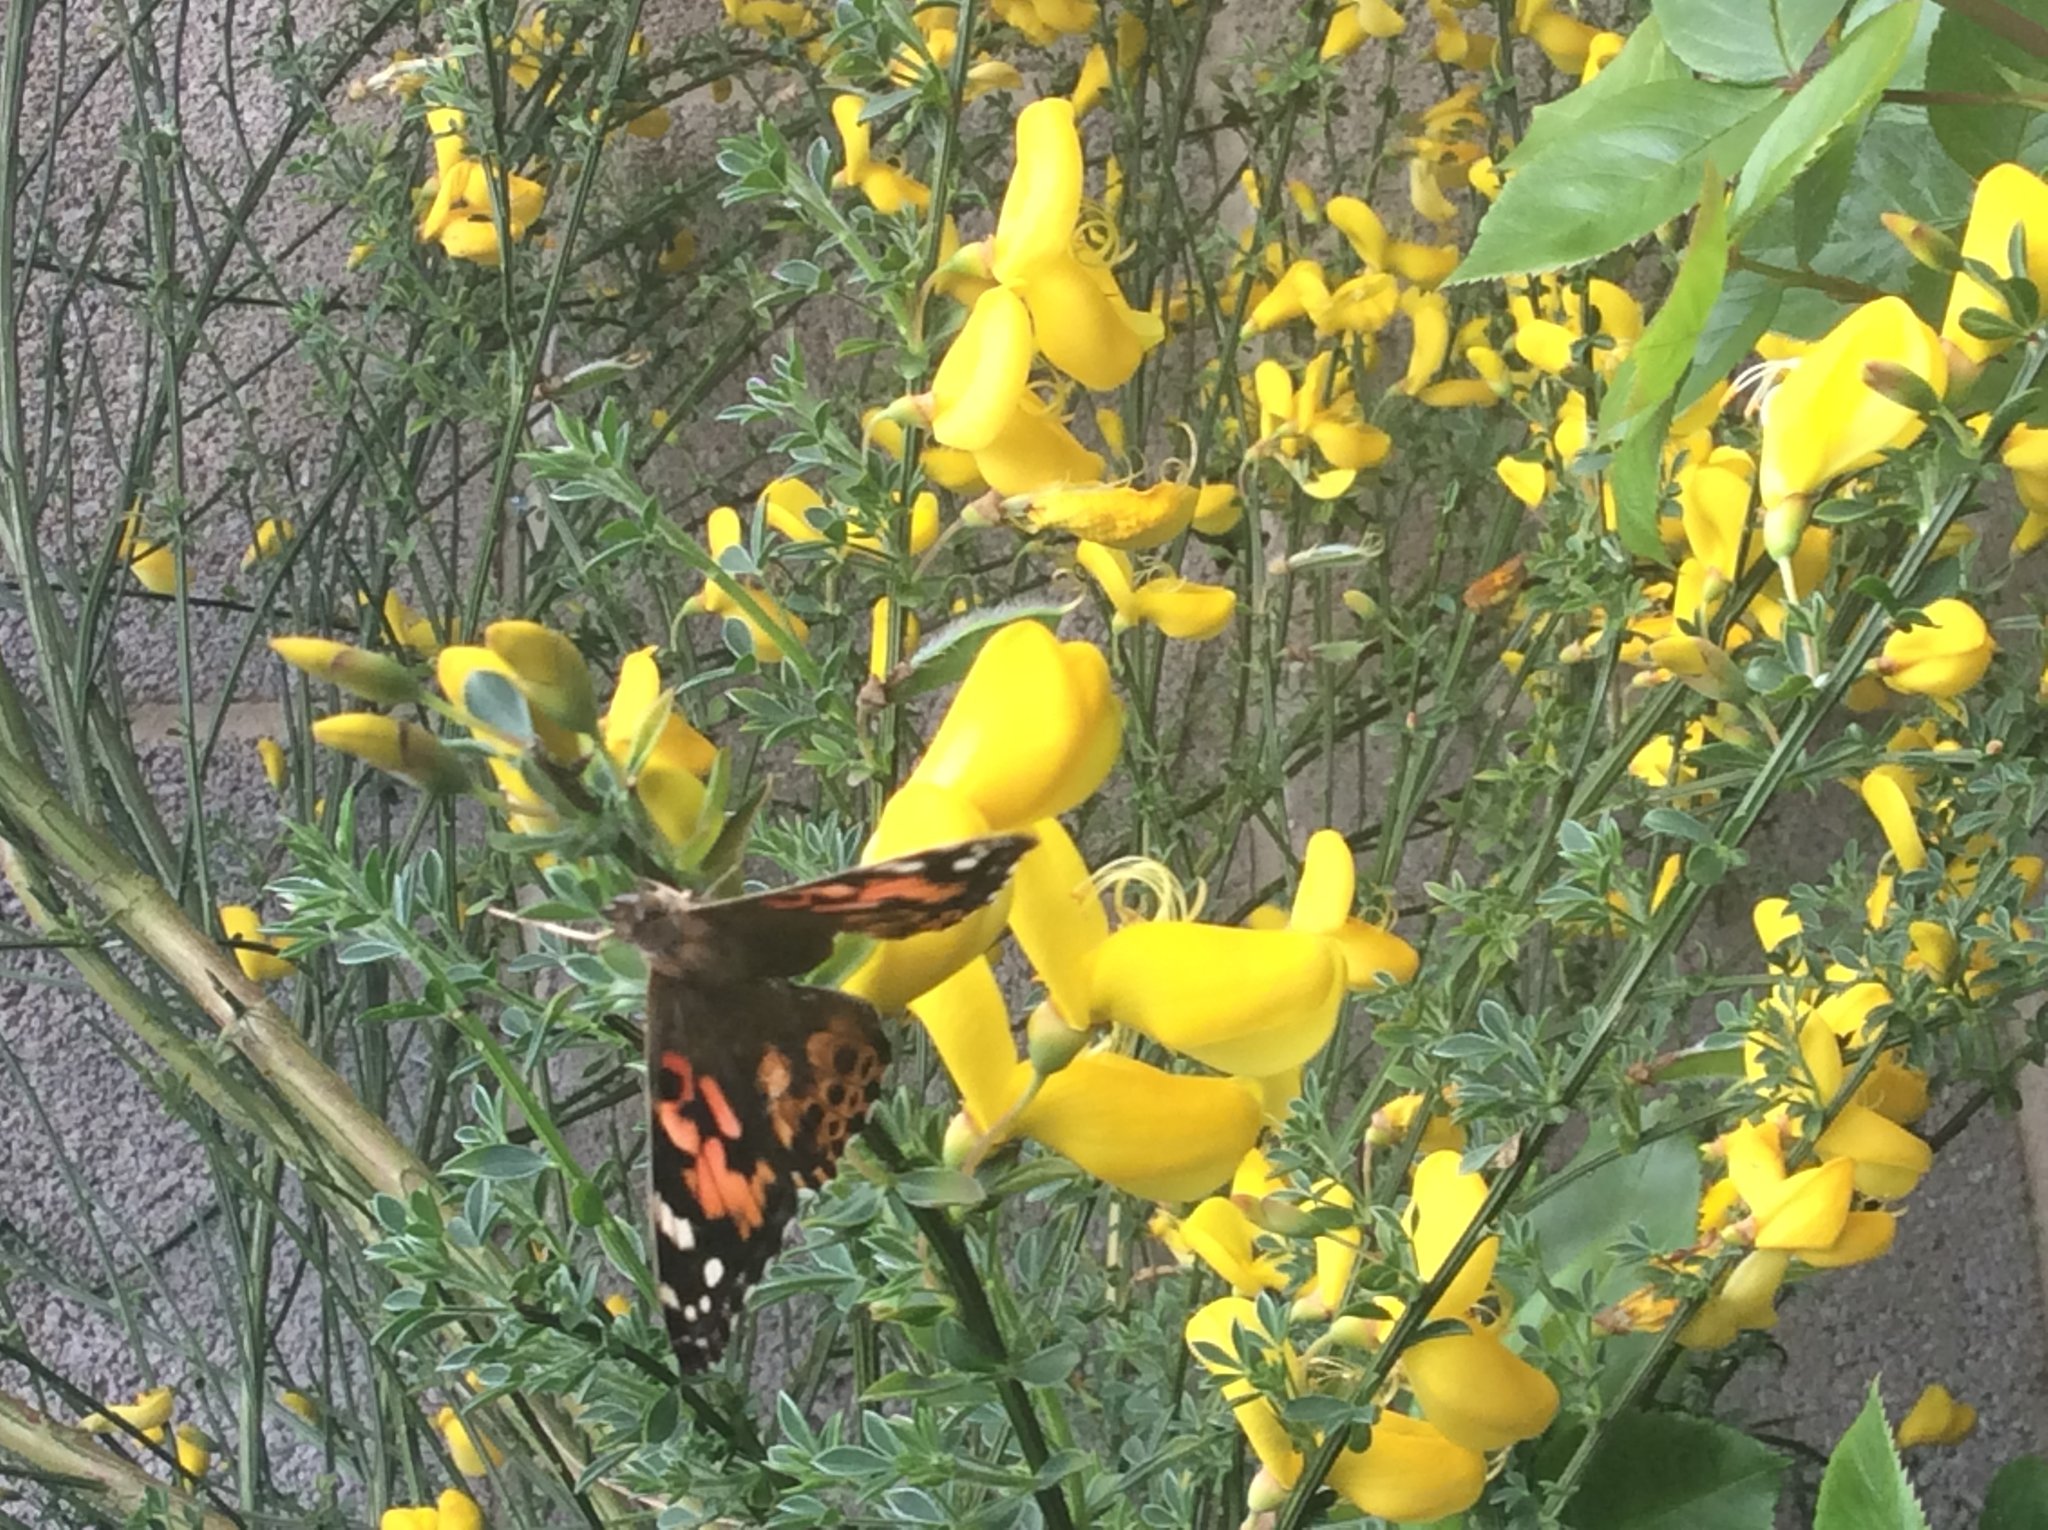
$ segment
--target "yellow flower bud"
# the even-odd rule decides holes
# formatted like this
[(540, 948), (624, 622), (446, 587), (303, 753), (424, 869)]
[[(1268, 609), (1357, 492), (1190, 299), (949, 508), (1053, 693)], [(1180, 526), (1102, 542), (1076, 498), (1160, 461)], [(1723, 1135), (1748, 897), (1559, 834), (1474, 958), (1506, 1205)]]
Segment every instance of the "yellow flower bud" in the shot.
[(291, 666), (369, 701), (395, 705), (417, 701), (423, 690), (420, 680), (406, 665), (387, 655), (363, 650), (332, 640), (313, 637), (290, 636), (269, 639), (270, 649)]
[(313, 740), (359, 759), (373, 767), (403, 777), (432, 792), (460, 792), (468, 786), (468, 775), (461, 760), (426, 728), (373, 713), (344, 713), (321, 719), (312, 725)]
[(1875, 669), (1893, 691), (1947, 698), (1959, 695), (1976, 685), (1987, 671), (1996, 646), (1981, 616), (1967, 602), (1949, 596), (1931, 602), (1924, 610), (1927, 623), (1895, 631), (1887, 638)]
[(546, 718), (573, 732), (586, 735), (597, 731), (597, 710), (590, 672), (581, 654), (566, 636), (533, 621), (507, 621), (492, 622), (485, 630), (485, 645), (507, 662), (516, 673), (529, 703)]
[(234, 956), (245, 976), (256, 982), (274, 981), (293, 975), (298, 969), (280, 954), (280, 947), (263, 937), (260, 916), (253, 907), (232, 904), (220, 906), (219, 917), (224, 935), (233, 943)]

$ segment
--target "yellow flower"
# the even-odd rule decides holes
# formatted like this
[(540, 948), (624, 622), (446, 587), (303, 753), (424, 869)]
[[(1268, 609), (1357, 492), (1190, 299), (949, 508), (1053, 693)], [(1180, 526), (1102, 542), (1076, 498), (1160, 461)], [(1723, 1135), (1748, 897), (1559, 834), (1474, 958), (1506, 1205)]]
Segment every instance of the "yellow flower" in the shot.
[(1388, 0), (1342, 0), (1331, 17), (1320, 48), (1320, 59), (1327, 61), (1353, 52), (1369, 39), (1398, 36), (1405, 28), (1405, 19)]
[(1763, 426), (1758, 478), (1767, 553), (1782, 563), (1795, 551), (1815, 497), (1831, 480), (1879, 462), (1886, 452), (1909, 445), (1925, 428), (1919, 412), (1872, 387), (1865, 373), (1871, 363), (1887, 363), (1914, 375), (1938, 396), (1947, 386), (1947, 362), (1939, 340), (1901, 298), (1887, 297), (1857, 307), (1809, 350), (1789, 363), (1784, 377), (1762, 402)]
[(1960, 1402), (1941, 1384), (1931, 1384), (1925, 1388), (1897, 1427), (1895, 1439), (1900, 1447), (1957, 1445), (1974, 1431), (1978, 1413), (1971, 1405)]
[(1083, 642), (1062, 643), (1040, 624), (1026, 620), (1005, 625), (984, 644), (909, 779), (956, 793), (978, 811), (992, 833), (1016, 830), (1069, 810), (1094, 792), (1114, 764), (1122, 734), (1122, 707), (1111, 690), (1107, 663), (1100, 649)]
[[(1415, 1113), (1423, 1107), (1424, 1096), (1412, 1092), (1393, 1098), (1373, 1112), (1365, 1138), (1368, 1144), (1379, 1147), (1390, 1147), (1405, 1141), (1411, 1129)], [(1463, 1128), (1444, 1114), (1429, 1111), (1417, 1149), (1425, 1156), (1441, 1151), (1462, 1153), (1466, 1145), (1466, 1135)]]
[(1463, 1320), (1468, 1332), (1416, 1343), (1401, 1354), (1401, 1369), (1426, 1419), (1456, 1445), (1483, 1452), (1495, 1451), (1544, 1433), (1556, 1415), (1560, 1400), (1557, 1387), (1546, 1374), (1507, 1349), (1496, 1328)]
[(80, 1427), (91, 1434), (118, 1432), (121, 1423), (143, 1432), (164, 1428), (170, 1417), (174, 1395), (170, 1386), (159, 1386), (139, 1392), (131, 1403), (112, 1405), (81, 1420)]
[[(1417, 1276), (1426, 1282), (1436, 1276), (1482, 1206), (1488, 1190), (1480, 1174), (1461, 1172), (1459, 1153), (1439, 1150), (1423, 1157), (1414, 1170), (1411, 1202), (1402, 1219), (1416, 1259)], [(1499, 1244), (1498, 1236), (1481, 1239), (1429, 1312), (1432, 1319), (1463, 1316), (1476, 1304), (1490, 1284)]]
[(256, 562), (276, 556), (296, 533), (293, 523), (289, 519), (267, 518), (258, 523), (250, 545), (243, 554), (241, 565), (244, 569), (251, 568)]
[(273, 981), (293, 975), (298, 969), (280, 954), (281, 948), (263, 937), (260, 916), (254, 908), (245, 905), (229, 904), (220, 906), (219, 917), (224, 936), (232, 943), (235, 959), (246, 977), (255, 982)]
[(288, 1389), (279, 1393), (279, 1401), (288, 1410), (308, 1423), (317, 1423), (319, 1412), (317, 1404), (305, 1393)]
[(660, 835), (671, 844), (680, 845), (693, 835), (701, 821), (705, 781), (716, 761), (717, 749), (673, 709), (673, 694), (663, 690), (652, 646), (625, 657), (607, 711), (597, 727), (603, 748), (617, 769), (634, 772), (629, 783)]
[(190, 1484), (205, 1474), (211, 1462), (214, 1443), (204, 1431), (189, 1421), (177, 1425), (173, 1431), (176, 1459), (181, 1476)]
[(930, 200), (930, 189), (895, 166), (871, 159), (871, 129), (861, 117), (867, 101), (859, 94), (841, 94), (834, 97), (829, 110), (842, 142), (847, 164), (834, 176), (831, 184), (858, 188), (878, 212), (890, 216), (906, 207), (927, 208)]
[(1007, 1120), (1001, 1136), (1034, 1139), (1095, 1177), (1139, 1198), (1176, 1202), (1197, 1199), (1225, 1183), (1264, 1127), (1258, 1090), (1242, 1080), (1169, 1072), (1116, 1052), (1086, 1050), (1046, 1078), (1026, 1105), (1016, 1109), (1032, 1078), (1030, 1065), (1018, 1059), (1000, 990), (986, 961), (977, 959), (910, 1003), (958, 1088), (974, 1132), (991, 1131)]
[(574, 733), (591, 734), (597, 732), (597, 712), (594, 690), (587, 664), (572, 642), (562, 634), (532, 621), (509, 620), (492, 623), (485, 628), (485, 645), (510, 665), (529, 704), (543, 717)]
[[(494, 189), (501, 176), (481, 160), (468, 155), (462, 133), (464, 113), (451, 107), (429, 107), (426, 118), (434, 143), (438, 171), (432, 181), (433, 196), (421, 218), (416, 237), (423, 242), (439, 242), (450, 257), (491, 266), (499, 265), (502, 255), (493, 210)], [(546, 192), (541, 184), (513, 172), (502, 176), (505, 229), (514, 242), (521, 241), (542, 210)]]
[(1239, 1297), (1252, 1296), (1261, 1290), (1277, 1290), (1285, 1287), (1286, 1279), (1273, 1255), (1258, 1253), (1253, 1242), (1258, 1230), (1231, 1197), (1212, 1195), (1201, 1202), (1178, 1223), (1178, 1234), (1190, 1251), (1203, 1260)]
[(1302, 1064), (1321, 1050), (1334, 1028), (1344, 991), (1344, 966), (1335, 944), (1321, 937), (1288, 930), (1259, 930), (1172, 920), (1154, 920), (1124, 925), (1095, 950), (1089, 986), (1091, 1023), (1125, 1025), (1171, 1049), (1223, 1072), (1263, 1078)]
[(1228, 629), (1236, 611), (1236, 592), (1226, 587), (1199, 583), (1163, 571), (1134, 586), (1132, 562), (1127, 553), (1090, 541), (1082, 541), (1075, 552), (1077, 561), (1096, 581), (1113, 607), (1112, 631), (1120, 632), (1141, 624), (1150, 624), (1170, 639), (1207, 640)]
[(1260, 452), (1290, 460), (1310, 445), (1329, 466), (1325, 472), (1300, 478), (1304, 491), (1318, 499), (1332, 499), (1349, 490), (1359, 471), (1377, 466), (1390, 453), (1391, 441), (1385, 432), (1365, 421), (1346, 372), (1338, 366), (1336, 353), (1325, 351), (1306, 363), (1298, 385), (1279, 361), (1263, 361), (1254, 369), (1253, 384), (1260, 410)]
[(1004, 496), (1026, 495), (1064, 483), (1092, 483), (1100, 480), (1105, 465), (1102, 457), (1076, 440), (1051, 406), (1027, 389), (993, 440), (970, 455), (973, 471), (986, 486)]
[(2017, 423), (2012, 427), (2000, 449), (2000, 460), (2012, 473), (2015, 494), (2026, 515), (2015, 535), (2010, 549), (2014, 556), (2030, 551), (2048, 540), (2048, 429)]
[(132, 510), (124, 521), (115, 553), (116, 560), (126, 564), (138, 583), (152, 593), (162, 595), (174, 593), (177, 586), (179, 559), (169, 542), (144, 541), (139, 511)]
[(1411, 981), (1419, 969), (1419, 959), (1412, 946), (1392, 932), (1353, 915), (1356, 869), (1351, 849), (1341, 832), (1322, 828), (1311, 835), (1305, 849), (1301, 876), (1286, 926), (1295, 930), (1327, 936), (1335, 942), (1344, 960), (1347, 988), (1358, 991)]
[(289, 636), (269, 639), (269, 646), (285, 663), (364, 699), (387, 704), (403, 704), (417, 700), (423, 692), (418, 677), (405, 665), (387, 655), (367, 651), (325, 638)]
[(289, 770), (287, 757), (283, 748), (275, 739), (266, 736), (256, 739), (255, 745), (265, 778), (274, 791), (282, 792), (288, 780)]
[(1859, 794), (1876, 819), (1901, 870), (1909, 872), (1921, 869), (1926, 863), (1925, 845), (1917, 826), (1915, 811), (1918, 805), (1918, 777), (1900, 765), (1884, 764), (1873, 768), (1858, 782)]
[(446, 700), (472, 735), (509, 757), (524, 752), (525, 743), (475, 718), (468, 708), (468, 697), (473, 678), (488, 674), (504, 681), (528, 703), (527, 716), (535, 738), (549, 757), (566, 763), (579, 759), (583, 752), (574, 733), (563, 727), (532, 703), (520, 672), (501, 653), (483, 645), (448, 645), (436, 655), (436, 680)]
[(1197, 491), (1186, 485), (1163, 480), (1142, 489), (1123, 484), (1061, 486), (1033, 495), (1025, 516), (1033, 531), (1058, 530), (1088, 542), (1129, 552), (1150, 550), (1170, 542), (1191, 524), (1198, 508)]
[(444, 1405), (433, 1418), (434, 1426), (441, 1432), (451, 1461), (459, 1472), (468, 1477), (485, 1476), (489, 1469), (502, 1466), (506, 1460), (503, 1452), (486, 1437), (472, 1430), (452, 1406)]
[[(2018, 164), (2005, 162), (1986, 172), (1977, 185), (1961, 243), (1960, 256), (1984, 264), (2005, 278), (2015, 275), (2011, 263), (2012, 238), (2016, 230), (2024, 235), (2026, 276), (2039, 289), (2048, 286), (2048, 184)], [(1962, 322), (1965, 314), (1975, 309), (2010, 318), (2005, 300), (1965, 271), (1958, 271), (1953, 282), (1940, 336), (1973, 362), (1983, 362), (2010, 347), (2011, 339), (1984, 339), (1970, 334)]]
[(341, 713), (316, 721), (311, 730), (315, 742), (352, 756), (377, 769), (403, 777), (433, 792), (461, 792), (468, 784), (468, 775), (460, 759), (429, 730), (376, 713)]
[(973, 452), (991, 445), (1018, 408), (1028, 381), (1034, 343), (1030, 312), (1022, 299), (1008, 286), (995, 286), (976, 299), (966, 321), (935, 372), (930, 397), (929, 423), (934, 438), (944, 445)]
[(1944, 698), (1956, 697), (1976, 685), (1987, 671), (1996, 646), (1980, 614), (1965, 601), (1945, 596), (1924, 607), (1927, 623), (1897, 630), (1887, 638), (1874, 670), (1893, 691)]
[[(702, 590), (684, 607), (722, 616), (726, 620), (729, 642), (743, 638), (748, 652), (765, 665), (784, 661), (786, 639), (800, 646), (808, 640), (808, 627), (799, 617), (783, 608), (765, 589), (751, 582), (746, 585), (747, 592), (774, 625), (762, 624), (717, 582), (708, 578)], [(720, 561), (743, 541), (738, 513), (728, 505), (715, 508), (706, 519), (706, 544), (714, 560)], [(733, 636), (736, 625), (740, 636)]]
[(1098, 12), (1095, 0), (991, 0), (991, 8), (999, 18), (1022, 33), (1029, 42), (1042, 47), (1054, 42), (1061, 37), (1089, 32), (1095, 25)]

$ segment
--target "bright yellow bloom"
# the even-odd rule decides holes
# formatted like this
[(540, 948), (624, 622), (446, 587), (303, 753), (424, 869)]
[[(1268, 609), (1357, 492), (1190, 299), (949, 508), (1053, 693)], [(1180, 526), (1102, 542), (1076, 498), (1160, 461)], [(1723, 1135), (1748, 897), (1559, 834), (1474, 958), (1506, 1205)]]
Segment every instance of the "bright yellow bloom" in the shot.
[(468, 785), (468, 775), (460, 759), (431, 732), (417, 725), (371, 713), (344, 713), (320, 719), (312, 725), (314, 741), (352, 756), (380, 770), (403, 777), (433, 792), (460, 792)]
[[(481, 160), (468, 155), (462, 133), (464, 113), (451, 107), (429, 107), (426, 120), (434, 143), (438, 171), (430, 183), (434, 194), (419, 223), (417, 238), (423, 242), (439, 242), (450, 257), (496, 267), (502, 258), (493, 211), (493, 194), (500, 177)], [(514, 242), (520, 241), (540, 214), (547, 193), (540, 183), (511, 172), (501, 178), (506, 230)]]
[(1415, 1344), (1401, 1354), (1401, 1369), (1426, 1419), (1455, 1444), (1485, 1453), (1543, 1434), (1555, 1417), (1560, 1403), (1558, 1389), (1547, 1375), (1506, 1348), (1497, 1329), (1467, 1320), (1468, 1332)]
[(1931, 1446), (1957, 1445), (1974, 1431), (1978, 1413), (1971, 1405), (1960, 1402), (1941, 1384), (1931, 1384), (1925, 1388), (1897, 1427), (1895, 1439), (1900, 1447)]
[[(972, 471), (985, 486), (1006, 497), (1028, 495), (1060, 484), (1099, 482), (1104, 468), (1103, 458), (1075, 438), (1052, 407), (1028, 389), (992, 441), (971, 454)], [(928, 471), (936, 472), (930, 450), (923, 457)]]
[(1197, 1199), (1225, 1183), (1263, 1128), (1263, 1114), (1257, 1090), (1242, 1080), (1168, 1072), (1114, 1051), (1085, 1051), (1046, 1078), (1022, 1110), (1014, 1110), (1032, 1078), (1032, 1067), (1018, 1058), (1000, 990), (985, 960), (975, 960), (909, 1005), (927, 1032), (960, 1093), (966, 1114), (976, 1134), (1002, 1127), (1002, 1138), (1030, 1137), (1128, 1195), (1173, 1202)]
[(478, 720), (470, 711), (468, 701), (472, 680), (479, 675), (492, 675), (507, 683), (527, 704), (527, 716), (535, 738), (550, 758), (569, 763), (583, 755), (576, 736), (534, 705), (519, 671), (501, 653), (483, 645), (448, 645), (436, 655), (436, 679), (444, 697), (473, 736), (509, 756), (523, 753), (524, 745), (513, 736)]
[(1098, 648), (1083, 642), (1062, 643), (1040, 624), (1026, 620), (1004, 626), (983, 645), (909, 780), (956, 793), (978, 811), (991, 832), (1013, 831), (1069, 810), (1094, 792), (1113, 766), (1122, 736), (1122, 706), (1111, 690), (1106, 659)]
[(1815, 496), (1832, 480), (1880, 461), (1885, 453), (1911, 444), (1925, 427), (1918, 411), (1871, 387), (1865, 368), (1883, 362), (1911, 374), (1939, 396), (1947, 386), (1947, 361), (1938, 339), (1901, 298), (1887, 297), (1859, 306), (1794, 362), (1761, 404), (1763, 425), (1758, 482), (1768, 554), (1783, 563), (1796, 547)]
[(834, 97), (829, 111), (841, 138), (846, 164), (833, 178), (832, 184), (858, 188), (878, 212), (890, 216), (906, 207), (927, 208), (930, 200), (930, 189), (894, 165), (871, 158), (871, 130), (861, 116), (867, 101), (859, 94), (841, 94)]
[(265, 518), (255, 528), (251, 544), (244, 552), (240, 565), (246, 570), (260, 561), (275, 557), (295, 535), (294, 525), (289, 519)]
[(1160, 481), (1142, 489), (1124, 484), (1060, 486), (1035, 494), (1025, 516), (1033, 531), (1058, 530), (1082, 540), (1131, 553), (1164, 546), (1188, 528), (1196, 513), (1198, 501), (1195, 489), (1173, 481)]
[(177, 1425), (173, 1431), (177, 1464), (182, 1477), (190, 1484), (205, 1474), (211, 1462), (214, 1443), (204, 1431), (189, 1421)]
[[(751, 582), (745, 588), (773, 625), (761, 623), (717, 582), (708, 577), (703, 588), (684, 608), (697, 609), (726, 618), (729, 641), (736, 641), (732, 632), (736, 625), (749, 651), (762, 664), (776, 664), (786, 659), (785, 642), (792, 640), (800, 647), (808, 638), (807, 623), (783, 607), (765, 589)], [(707, 516), (705, 530), (707, 548), (717, 561), (743, 541), (738, 513), (730, 506), (719, 506)]]
[(139, 1392), (131, 1403), (110, 1405), (102, 1411), (90, 1415), (81, 1420), (80, 1427), (91, 1434), (117, 1432), (120, 1426), (117, 1421), (139, 1431), (159, 1430), (168, 1424), (175, 1394), (170, 1386), (159, 1386)]
[(282, 792), (288, 780), (289, 769), (287, 757), (283, 748), (275, 739), (266, 736), (256, 739), (255, 745), (265, 778), (274, 791)]
[(991, 8), (999, 18), (1022, 33), (1029, 42), (1042, 47), (1057, 41), (1060, 37), (1086, 33), (1095, 27), (1098, 11), (1095, 0), (991, 0)]
[[(1402, 1219), (1414, 1253), (1419, 1278), (1426, 1281), (1436, 1276), (1477, 1214), (1487, 1194), (1485, 1182), (1479, 1174), (1462, 1172), (1457, 1152), (1438, 1151), (1421, 1158), (1414, 1171), (1411, 1202)], [(1480, 1300), (1490, 1283), (1499, 1244), (1498, 1236), (1481, 1239), (1429, 1312), (1432, 1319), (1463, 1316)]]
[(255, 982), (273, 981), (294, 975), (296, 967), (282, 956), (280, 947), (263, 936), (260, 915), (252, 906), (229, 904), (220, 906), (219, 917), (224, 936), (232, 943), (235, 959), (246, 977)]
[[(1411, 1129), (1415, 1114), (1423, 1107), (1424, 1096), (1412, 1092), (1391, 1099), (1372, 1113), (1366, 1136), (1368, 1144), (1379, 1147), (1390, 1147), (1405, 1141)], [(1463, 1128), (1445, 1114), (1429, 1110), (1417, 1149), (1424, 1156), (1443, 1151), (1462, 1154), (1467, 1142)]]
[(541, 715), (573, 732), (588, 734), (597, 732), (597, 710), (592, 679), (582, 655), (566, 636), (533, 621), (496, 621), (485, 628), (485, 645), (511, 666), (530, 705)]
[[(2016, 163), (2004, 163), (1990, 169), (1978, 182), (1960, 246), (1961, 257), (1984, 264), (2006, 278), (2014, 275), (2011, 263), (2012, 235), (2022, 231), (2026, 252), (2026, 276), (2039, 290), (2048, 286), (2048, 183)], [(1968, 273), (1958, 271), (1953, 282), (1940, 336), (1972, 361), (1981, 362), (2006, 350), (2011, 339), (1984, 339), (1970, 334), (1961, 321), (1969, 310), (1983, 310), (1999, 317), (2010, 317), (2004, 299)]]
[(486, 1475), (489, 1469), (502, 1466), (506, 1460), (503, 1452), (486, 1437), (472, 1430), (452, 1406), (444, 1405), (432, 1419), (436, 1428), (441, 1432), (451, 1460), (459, 1472), (468, 1477), (480, 1477)]
[(1228, 629), (1236, 611), (1236, 593), (1228, 587), (1200, 583), (1163, 571), (1135, 584), (1131, 557), (1127, 553), (1090, 541), (1082, 541), (1076, 551), (1077, 562), (1099, 585), (1112, 605), (1112, 631), (1121, 632), (1142, 624), (1152, 625), (1169, 638), (1199, 641), (1214, 637)]
[(1253, 383), (1260, 410), (1260, 451), (1291, 460), (1311, 444), (1329, 470), (1301, 478), (1303, 490), (1315, 498), (1332, 499), (1350, 489), (1358, 471), (1378, 466), (1390, 452), (1392, 442), (1385, 432), (1366, 422), (1346, 371), (1339, 366), (1334, 352), (1323, 352), (1307, 363), (1297, 384), (1278, 361), (1262, 361), (1254, 371)]
[(1326, 61), (1349, 54), (1359, 48), (1367, 39), (1397, 36), (1405, 29), (1405, 19), (1389, 0), (1342, 0), (1332, 15), (1320, 48), (1320, 58)]
[(702, 818), (705, 782), (717, 759), (717, 748), (674, 710), (672, 693), (663, 690), (652, 646), (625, 657), (607, 711), (597, 727), (604, 751), (617, 769), (634, 772), (629, 784), (661, 836), (672, 845), (681, 845), (694, 834)]
[(2026, 514), (2013, 539), (2010, 552), (2015, 556), (2032, 550), (2048, 540), (2048, 429), (2019, 423), (2012, 427), (2000, 449), (2000, 461), (2012, 472), (2015, 495)]
[(1034, 351), (1030, 312), (1021, 298), (1008, 286), (995, 286), (980, 295), (935, 373), (930, 398), (930, 429), (941, 444), (971, 451), (989, 446), (1014, 413), (1025, 391)]
[(1287, 1283), (1273, 1255), (1256, 1251), (1253, 1242), (1258, 1230), (1231, 1197), (1210, 1196), (1179, 1220), (1178, 1234), (1188, 1248), (1222, 1278), (1236, 1296), (1251, 1296), (1262, 1290), (1279, 1290)]
[(1996, 646), (1979, 612), (1963, 600), (1947, 597), (1930, 602), (1924, 609), (1927, 623), (1894, 631), (1887, 639), (1874, 670), (1893, 691), (1944, 698), (1956, 697), (1976, 685), (1987, 671)]
[(269, 639), (269, 646), (286, 664), (367, 700), (394, 705), (416, 701), (423, 694), (420, 680), (408, 667), (387, 655), (362, 650), (333, 640), (313, 637), (289, 636)]
[(1899, 765), (1884, 764), (1873, 768), (1858, 783), (1859, 794), (1876, 819), (1901, 870), (1909, 872), (1921, 869), (1926, 861), (1925, 845), (1918, 829), (1915, 813), (1918, 803), (1918, 779), (1914, 773)]
[(168, 542), (143, 540), (139, 511), (131, 511), (124, 521), (115, 553), (116, 561), (125, 563), (138, 582), (151, 593), (162, 595), (174, 593), (177, 587), (178, 555)]
[(1419, 958), (1411, 945), (1398, 936), (1353, 914), (1356, 871), (1352, 850), (1342, 834), (1332, 828), (1313, 832), (1305, 847), (1301, 877), (1285, 927), (1328, 937), (1335, 942), (1344, 959), (1347, 988), (1357, 992), (1411, 981), (1419, 969)]

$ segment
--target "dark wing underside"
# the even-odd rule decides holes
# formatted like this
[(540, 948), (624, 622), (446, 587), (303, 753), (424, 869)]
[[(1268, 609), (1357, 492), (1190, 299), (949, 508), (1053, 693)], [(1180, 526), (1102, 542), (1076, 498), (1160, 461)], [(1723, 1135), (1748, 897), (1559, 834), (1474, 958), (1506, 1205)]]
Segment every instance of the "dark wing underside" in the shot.
[(704, 990), (658, 974), (650, 983), (648, 1042), (651, 1196), (660, 1298), (673, 1347), (684, 1372), (709, 1367), (722, 1352), (743, 1299), (782, 1244), (800, 1190), (828, 1182), (848, 1141), (860, 1130), (878, 1090), (889, 1052), (876, 1015), (864, 1002), (836, 991), (769, 981)]

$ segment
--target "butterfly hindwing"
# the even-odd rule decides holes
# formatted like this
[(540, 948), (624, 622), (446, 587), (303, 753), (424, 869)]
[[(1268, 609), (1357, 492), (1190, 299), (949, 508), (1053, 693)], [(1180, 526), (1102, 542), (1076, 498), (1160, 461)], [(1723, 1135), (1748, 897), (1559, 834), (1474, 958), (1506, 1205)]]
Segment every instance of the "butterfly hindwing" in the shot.
[(614, 927), (646, 952), (650, 969), (647, 1029), (652, 1213), (660, 1297), (677, 1361), (685, 1372), (706, 1368), (721, 1355), (744, 1297), (780, 1246), (801, 1189), (823, 1187), (876, 1099), (889, 1051), (875, 1011), (853, 995), (786, 981), (822, 962), (841, 932), (891, 940), (948, 927), (993, 900), (1032, 838), (1019, 835), (977, 840), (858, 868), (810, 883), (730, 901), (699, 903), (676, 889), (653, 885), (617, 901)]

